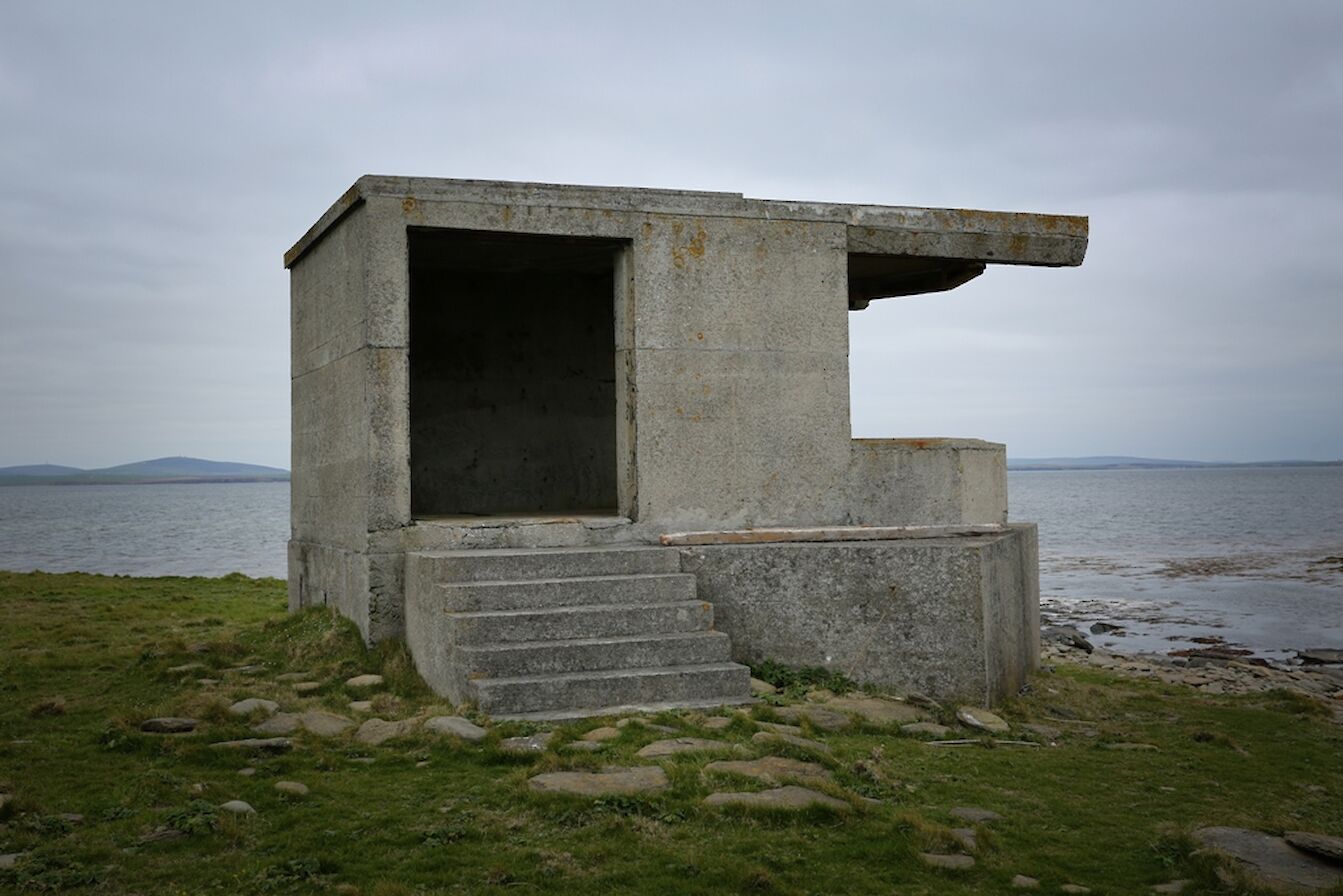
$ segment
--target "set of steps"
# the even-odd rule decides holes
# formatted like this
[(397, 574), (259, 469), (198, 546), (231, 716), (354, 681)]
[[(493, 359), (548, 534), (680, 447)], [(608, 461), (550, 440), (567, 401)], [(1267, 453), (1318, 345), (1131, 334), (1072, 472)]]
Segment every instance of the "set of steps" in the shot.
[(551, 719), (605, 714), (626, 710), (750, 703), (749, 669), (731, 662), (728, 636), (713, 630), (713, 606), (696, 598), (695, 576), (680, 572), (677, 550), (654, 546), (432, 551), (406, 555), (406, 636), (420, 672), (435, 690), (457, 703), (473, 701), (490, 716)]

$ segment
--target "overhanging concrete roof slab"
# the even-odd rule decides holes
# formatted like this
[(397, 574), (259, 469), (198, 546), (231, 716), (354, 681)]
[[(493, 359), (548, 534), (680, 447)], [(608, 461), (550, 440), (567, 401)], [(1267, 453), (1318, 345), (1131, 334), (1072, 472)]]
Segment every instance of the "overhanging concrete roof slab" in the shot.
[(291, 266), (349, 211), (370, 198), (394, 198), (406, 202), (446, 202), (494, 205), (546, 206), (550, 208), (705, 217), (729, 217), (843, 224), (847, 227), (848, 252), (860, 255), (947, 259), (959, 263), (951, 266), (953, 278), (970, 272), (966, 263), (1074, 266), (1081, 264), (1086, 253), (1089, 225), (1085, 216), (750, 199), (736, 193), (367, 175), (361, 178), (285, 253), (285, 266)]

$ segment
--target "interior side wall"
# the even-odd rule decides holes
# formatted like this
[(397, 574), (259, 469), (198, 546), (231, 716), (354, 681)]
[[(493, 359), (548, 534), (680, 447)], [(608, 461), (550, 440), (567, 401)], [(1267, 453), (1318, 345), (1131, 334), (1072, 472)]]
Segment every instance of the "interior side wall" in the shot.
[(613, 510), (617, 507), (614, 289), (615, 247), (541, 237), (501, 238), (469, 232), (429, 231), (412, 234), (410, 246), (410, 433), (412, 513), (417, 516), (552, 511)]

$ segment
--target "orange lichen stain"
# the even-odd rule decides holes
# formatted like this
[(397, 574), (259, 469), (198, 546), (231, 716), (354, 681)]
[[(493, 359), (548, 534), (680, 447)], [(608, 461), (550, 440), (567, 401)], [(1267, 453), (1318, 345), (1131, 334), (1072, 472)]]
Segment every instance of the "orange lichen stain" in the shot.
[(702, 394), (707, 395), (711, 394), (711, 387), (706, 384), (702, 388)]
[(707, 238), (707, 233), (701, 224), (697, 223), (697, 230), (696, 234), (690, 241), (687, 247), (687, 251), (693, 256), (697, 258), (703, 257), (705, 250), (705, 245)]
[(692, 422), (698, 423), (702, 420), (701, 415), (695, 414), (696, 415), (691, 415), (688, 419)]
[(696, 341), (703, 341), (705, 337), (704, 332), (697, 332), (696, 337)]
[(651, 236), (653, 231), (653, 226), (651, 222), (645, 221), (642, 225), (641, 231), (643, 237), (647, 238)]
[(679, 416), (684, 416), (684, 410), (679, 406), (675, 408), (675, 413)]
[(673, 222), (672, 227), (673, 232), (674, 236), (679, 237), (683, 231), (684, 228), (682, 223), (678, 221), (679, 222)]
[(416, 199), (412, 196), (408, 196), (403, 199), (402, 206), (403, 212), (407, 214), (411, 213), (416, 209), (417, 203)]
[(510, 206), (506, 205), (501, 208), (501, 217), (504, 224), (507, 225), (511, 220), (513, 216), (513, 212)]

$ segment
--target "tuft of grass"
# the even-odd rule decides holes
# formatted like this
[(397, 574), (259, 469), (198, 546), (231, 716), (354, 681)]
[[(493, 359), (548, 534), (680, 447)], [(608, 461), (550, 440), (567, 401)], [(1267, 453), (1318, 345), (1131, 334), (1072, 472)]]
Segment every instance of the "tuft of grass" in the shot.
[(752, 675), (779, 688), (785, 696), (795, 698), (803, 696), (807, 691), (818, 688), (826, 689), (836, 694), (844, 694), (856, 689), (858, 684), (839, 671), (818, 667), (791, 667), (768, 659), (750, 667)]

